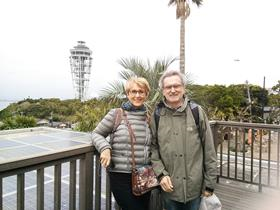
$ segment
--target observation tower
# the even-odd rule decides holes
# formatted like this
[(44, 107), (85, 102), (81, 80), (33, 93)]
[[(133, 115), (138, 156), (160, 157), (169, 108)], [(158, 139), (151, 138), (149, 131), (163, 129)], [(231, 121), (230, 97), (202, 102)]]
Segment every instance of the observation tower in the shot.
[(90, 77), (91, 70), (92, 56), (91, 58), (92, 51), (86, 46), (84, 41), (78, 41), (78, 45), (73, 47), (75, 48), (74, 49), (70, 49), (71, 56), (70, 57), (70, 62), (72, 78), (73, 85), (75, 93), (75, 97), (83, 101), (86, 99), (86, 94), (88, 89)]

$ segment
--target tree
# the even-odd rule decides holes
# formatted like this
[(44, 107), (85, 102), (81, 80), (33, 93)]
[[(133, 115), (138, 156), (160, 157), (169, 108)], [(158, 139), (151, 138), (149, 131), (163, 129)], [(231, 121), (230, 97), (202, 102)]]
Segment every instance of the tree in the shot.
[(93, 131), (96, 126), (110, 109), (114, 107), (119, 106), (119, 104), (113, 103), (108, 103), (108, 102), (104, 100), (99, 100), (93, 99), (88, 101), (82, 102), (83, 104), (80, 110), (76, 112), (75, 117), (75, 122), (77, 122), (77, 127), (76, 125), (75, 130), (81, 131), (84, 132), (89, 132)]
[[(170, 0), (168, 5), (176, 5), (176, 18), (179, 19), (180, 19), (180, 69), (181, 73), (185, 74), (185, 21), (188, 17), (190, 14), (190, 9), (188, 1), (184, 0)], [(202, 0), (192, 0), (192, 2), (199, 6), (202, 4)]]
[(273, 91), (278, 92), (276, 93), (280, 95), (280, 80), (278, 80), (278, 83), (274, 86), (272, 88)]
[(280, 94), (270, 94), (268, 97), (268, 105), (272, 107), (275, 107), (280, 108)]
[(280, 80), (278, 80), (278, 84), (277, 84), (271, 88), (275, 93), (276, 94), (272, 93), (268, 96), (268, 104), (271, 108), (271, 113), (270, 113), (268, 118), (268, 122), (273, 123), (280, 124)]
[(151, 89), (147, 103), (148, 106), (151, 107), (159, 100), (160, 96), (160, 92), (158, 89), (158, 83), (159, 79), (162, 74), (176, 59), (169, 58), (167, 59), (157, 60), (152, 65), (148, 59), (146, 63), (141, 60), (136, 58), (123, 58), (119, 60), (119, 64), (123, 67), (123, 70), (119, 73), (121, 80), (110, 83), (108, 88), (104, 88), (101, 92), (101, 99), (105, 99), (113, 102), (122, 100), (126, 98), (124, 88), (124, 82), (133, 76), (143, 77), (147, 79), (151, 88)]

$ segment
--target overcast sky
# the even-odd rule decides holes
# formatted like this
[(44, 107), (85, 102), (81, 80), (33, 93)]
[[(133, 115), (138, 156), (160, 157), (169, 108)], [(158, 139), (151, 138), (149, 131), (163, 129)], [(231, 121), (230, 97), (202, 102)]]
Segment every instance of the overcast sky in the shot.
[[(87, 46), (93, 51), (92, 69), (88, 97), (98, 96), (100, 90), (116, 79), (121, 67), (116, 61), (121, 58), (137, 57), (144, 60), (152, 60), (179, 56), (179, 33), (180, 21), (175, 18), (175, 7), (168, 7), (168, 0), (43, 0), (9, 0), (0, 2), (0, 99), (46, 98), (55, 97), (65, 99), (74, 97), (69, 61), (70, 49), (74, 47), (80, 39), (85, 41)], [(198, 84), (219, 84), (224, 85), (245, 83), (246, 79), (251, 84), (262, 86), (264, 75), (266, 79), (266, 87), (272, 87), (280, 78), (280, 37), (279, 27), (280, 13), (280, 0), (205, 0), (202, 6), (198, 8), (192, 3), (191, 8), (191, 14), (186, 23), (186, 71), (191, 73), (193, 81)], [(175, 62), (172, 68), (179, 69), (179, 62)]]

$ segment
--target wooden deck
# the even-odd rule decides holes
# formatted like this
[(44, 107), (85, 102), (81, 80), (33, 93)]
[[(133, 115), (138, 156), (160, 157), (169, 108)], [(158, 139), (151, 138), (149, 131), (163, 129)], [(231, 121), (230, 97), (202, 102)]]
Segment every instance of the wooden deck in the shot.
[(248, 186), (247, 184), (229, 181), (221, 181), (217, 186), (215, 193), (219, 198), (222, 204), (222, 210), (280, 210), (280, 190), (275, 190), (271, 189), (263, 188), (263, 192), (258, 192), (257, 187), (255, 186)]

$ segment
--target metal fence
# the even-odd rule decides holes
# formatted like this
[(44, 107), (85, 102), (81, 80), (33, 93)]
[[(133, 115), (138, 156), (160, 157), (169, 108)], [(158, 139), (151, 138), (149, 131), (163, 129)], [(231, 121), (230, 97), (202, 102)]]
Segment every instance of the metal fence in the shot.
[(258, 186), (258, 190), (261, 192), (263, 186), (275, 188), (279, 188), (279, 169), (280, 135), (280, 125), (263, 124), (216, 121), (211, 123), (213, 134), (217, 148), (218, 163), (219, 171), (219, 177), (221, 177), (246, 183), (256, 185)]

